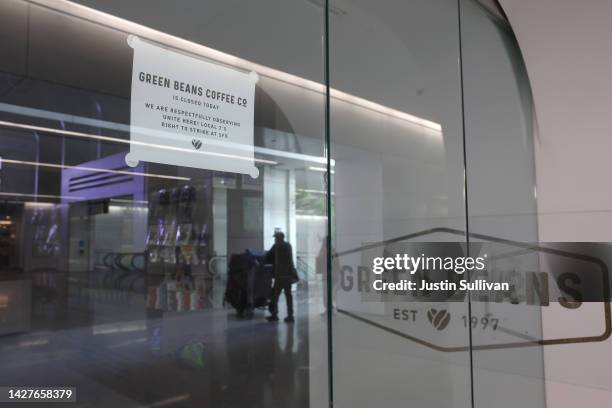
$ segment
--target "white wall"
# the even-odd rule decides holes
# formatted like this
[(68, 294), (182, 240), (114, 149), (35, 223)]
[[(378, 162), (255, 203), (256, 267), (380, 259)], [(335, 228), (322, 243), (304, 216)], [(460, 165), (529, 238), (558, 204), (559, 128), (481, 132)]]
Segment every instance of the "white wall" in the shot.
[[(612, 81), (610, 77), (612, 73), (612, 0), (499, 0), (514, 30), (524, 57), (532, 88), (539, 129), (539, 138), (536, 142), (536, 163), (539, 233), (540, 242), (565, 241), (585, 241), (612, 242), (612, 191), (609, 186), (612, 166), (609, 156), (612, 151)], [(553, 346), (545, 346), (545, 370), (547, 407), (560, 408), (580, 406), (587, 408), (609, 406), (612, 399), (612, 339), (604, 342)], [(543, 315), (544, 335), (570, 324), (577, 334), (583, 332), (589, 322), (582, 320), (568, 320), (565, 313), (548, 310)]]
[(263, 236), (264, 247), (267, 251), (274, 243), (273, 234), (277, 228), (284, 232), (288, 242), (292, 244), (295, 260), (296, 232), (295, 209), (295, 175), (294, 171), (279, 170), (265, 166), (264, 171), (264, 195)]

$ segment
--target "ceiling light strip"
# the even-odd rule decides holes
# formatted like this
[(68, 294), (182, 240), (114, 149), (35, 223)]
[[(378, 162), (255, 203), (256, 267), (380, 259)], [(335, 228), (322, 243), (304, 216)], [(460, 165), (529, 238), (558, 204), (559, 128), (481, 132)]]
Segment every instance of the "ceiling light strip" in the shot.
[[(326, 92), (323, 84), (236, 57), (191, 41), (180, 38), (91, 8), (65, 0), (28, 0), (33, 3), (116, 29), (129, 34), (134, 34), (158, 43), (178, 49), (246, 71), (254, 71), (261, 75), (323, 94)], [(440, 132), (442, 128), (440, 124), (393, 108), (331, 88), (329, 97), (371, 110)]]
[[(0, 196), (19, 197), (33, 198), (42, 199), (51, 199), (74, 200), (83, 200), (87, 197), (69, 196), (50, 195), (46, 194), (36, 194), (18, 193), (4, 192), (0, 192)], [(47, 204), (53, 204), (51, 203), (39, 203), (44, 205)]]
[[(130, 125), (73, 115), (4, 103), (0, 103), (0, 111), (15, 114), (73, 124), (110, 129), (130, 133)], [(72, 131), (6, 121), (0, 121), (0, 126), (12, 127), (44, 132), (66, 135), (67, 136), (87, 138), (107, 142), (129, 144), (131, 140), (80, 132)], [(316, 163), (325, 164), (327, 159), (323, 157), (283, 151), (261, 147), (254, 146), (255, 153), (283, 157), (301, 161), (307, 161)], [(278, 164), (277, 162), (259, 158), (254, 158), (255, 162), (274, 165)], [(334, 160), (332, 160), (332, 167), (334, 164)]]
[(64, 169), (74, 169), (93, 172), (99, 172), (121, 174), (154, 178), (189, 181), (191, 179), (187, 177), (164, 175), (158, 174), (137, 172), (107, 169), (83, 166), (74, 166), (58, 164), (17, 160), (2, 158), (1, 160), (2, 164), (26, 165), (31, 166)]
[[(86, 133), (51, 128), (40, 126), (23, 124), (14, 122), (0, 121), (0, 126), (10, 127), (22, 129), (63, 135), (97, 140), (116, 143), (144, 145), (144, 146), (193, 154), (211, 155), (223, 157), (231, 159), (251, 160), (251, 158), (228, 154), (212, 152), (197, 151), (172, 146), (133, 141), (105, 136)], [(277, 162), (270, 160), (256, 158), (252, 159), (256, 162), (264, 164), (277, 165)]]

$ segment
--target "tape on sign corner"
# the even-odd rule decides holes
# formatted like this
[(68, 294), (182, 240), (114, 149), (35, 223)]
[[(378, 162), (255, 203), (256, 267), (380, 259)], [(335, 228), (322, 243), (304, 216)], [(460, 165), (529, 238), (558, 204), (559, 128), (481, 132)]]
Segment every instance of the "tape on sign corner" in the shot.
[(260, 78), (256, 71), (251, 71), (249, 74), (249, 75), (252, 80), (254, 84), (257, 84)]
[(135, 44), (140, 40), (138, 36), (132, 34), (128, 35), (128, 36), (126, 41), (131, 48), (134, 48)]
[(256, 179), (259, 177), (260, 173), (259, 169), (255, 166), (251, 168), (250, 167), (249, 173), (248, 173), (251, 178)]
[(132, 153), (128, 153), (127, 155), (126, 153), (125, 160), (126, 164), (131, 167), (135, 167), (138, 166), (139, 162), (138, 158)]

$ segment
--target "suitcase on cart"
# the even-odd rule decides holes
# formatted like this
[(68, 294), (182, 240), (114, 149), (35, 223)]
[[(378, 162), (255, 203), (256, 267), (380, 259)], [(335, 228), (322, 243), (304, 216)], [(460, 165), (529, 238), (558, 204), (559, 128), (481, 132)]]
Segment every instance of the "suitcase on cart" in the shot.
[(229, 262), (227, 284), (224, 299), (224, 303), (228, 303), (236, 310), (239, 317), (245, 316), (249, 317), (253, 315), (253, 309), (267, 306), (270, 300), (272, 291), (272, 267), (263, 265), (263, 254), (257, 254), (250, 251), (245, 251), (245, 253), (232, 255)]
[(261, 259), (255, 272), (253, 290), (253, 306), (257, 308), (268, 306), (272, 295), (272, 291), (273, 269), (272, 265), (263, 265), (263, 259)]

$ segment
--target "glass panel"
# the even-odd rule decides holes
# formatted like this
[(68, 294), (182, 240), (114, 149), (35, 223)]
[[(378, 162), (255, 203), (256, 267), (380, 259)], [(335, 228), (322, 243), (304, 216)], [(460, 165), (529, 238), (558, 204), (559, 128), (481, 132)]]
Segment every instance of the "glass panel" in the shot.
[(431, 242), (446, 242), (455, 255), (465, 252), (464, 158), (463, 151), (458, 14), (456, 3), (447, 1), (350, 1), (331, 0), (330, 5), (330, 57), (329, 61), (331, 94), (331, 156), (333, 160), (333, 249), (335, 253), (333, 267), (335, 313), (333, 319), (333, 371), (334, 407), (470, 407), (471, 401), (469, 331), (463, 322), (469, 315), (466, 297), (449, 302), (425, 294), (415, 297), (374, 294), (372, 266), (373, 257), (393, 257), (398, 254), (420, 255), (420, 248), (442, 248), (425, 244)]
[(528, 299), (536, 288), (530, 279), (540, 269), (538, 251), (526, 250), (521, 245), (538, 244), (535, 186), (533, 111), (530, 85), (520, 52), (511, 30), (507, 23), (491, 14), (475, 0), (465, 0), (461, 3), (461, 26), (465, 129), (466, 163), (470, 242), (482, 244), (481, 253), (487, 253), (489, 260), (487, 275), (473, 277), (493, 281), (509, 281), (515, 285), (512, 294), (501, 296), (492, 292), (474, 292), (471, 298), (472, 326), (474, 407), (544, 407), (543, 350), (536, 342), (542, 340), (542, 305)]
[[(270, 0), (261, 2), (205, 1), (180, 5), (166, 1), (94, 1), (61, 2), (40, 0), (0, 2), (0, 147), (1, 165), (0, 208), (1, 223), (0, 286), (0, 384), (19, 386), (76, 386), (79, 406), (318, 407), (327, 405), (327, 338), (319, 257), (327, 221), (324, 176), (318, 169), (325, 166), (323, 61), (322, 57), (323, 9), (315, 2)], [(176, 53), (212, 62), (227, 70), (254, 71), (259, 75), (254, 104), (255, 162), (261, 175), (255, 179), (241, 174), (141, 161), (134, 169), (124, 162), (130, 136), (130, 97), (133, 51), (127, 43), (129, 33)], [(291, 273), (290, 257), (300, 279), (296, 285), (273, 284), (293, 297), (295, 323), (282, 322), (287, 315), (284, 296), (280, 301), (280, 322), (265, 322), (265, 309), (271, 298), (271, 274)], [(267, 255), (279, 230), (292, 247), (279, 244)]]

